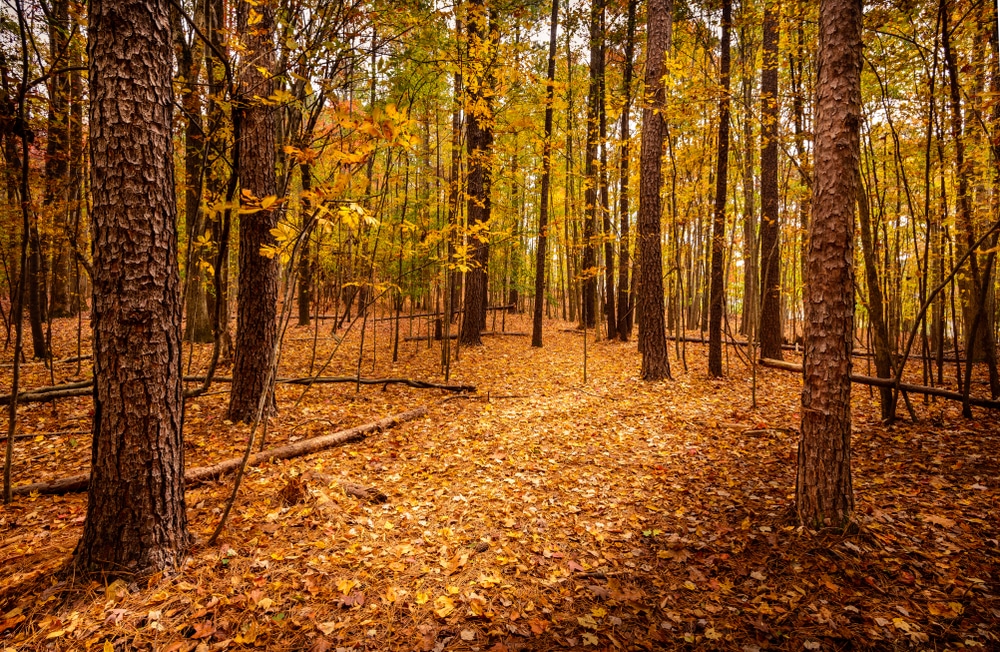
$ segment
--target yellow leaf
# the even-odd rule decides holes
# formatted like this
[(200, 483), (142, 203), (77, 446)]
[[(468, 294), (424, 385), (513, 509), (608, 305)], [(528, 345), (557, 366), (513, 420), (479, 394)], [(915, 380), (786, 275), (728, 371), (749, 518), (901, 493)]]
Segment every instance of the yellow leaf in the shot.
[(337, 584), (337, 588), (343, 595), (347, 595), (358, 583), (354, 580), (340, 580)]
[(607, 615), (607, 610), (603, 607), (593, 607), (591, 612), (595, 618), (601, 618)]
[(263, 15), (251, 8), (249, 12), (249, 16), (247, 21), (247, 25), (250, 26), (257, 25), (262, 21)]
[(106, 640), (103, 645), (103, 652), (115, 652), (114, 647), (110, 640)]
[(455, 607), (453, 600), (446, 596), (439, 596), (435, 601), (435, 612), (439, 617), (444, 618), (446, 617), (454, 611)]
[(418, 591), (416, 595), (416, 604), (424, 604), (429, 601), (430, 595), (426, 592)]

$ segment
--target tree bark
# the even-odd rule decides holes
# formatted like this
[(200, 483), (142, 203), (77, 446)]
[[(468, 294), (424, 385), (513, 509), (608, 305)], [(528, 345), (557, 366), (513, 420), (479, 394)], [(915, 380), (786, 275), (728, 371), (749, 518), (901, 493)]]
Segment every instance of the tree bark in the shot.
[(599, 84), (598, 78), (600, 63), (600, 14), (603, 0), (591, 0), (589, 35), (589, 51), (590, 55), (587, 106), (584, 175), (585, 179), (584, 198), (585, 209), (582, 260), (581, 264), (582, 288), (582, 307), (581, 312), (582, 322), (585, 328), (592, 328), (596, 326), (597, 298), (597, 277), (598, 273), (595, 243), (597, 232), (598, 188)]
[(546, 91), (546, 97), (542, 163), (543, 167), (540, 194), (538, 241), (536, 253), (535, 292), (533, 312), (532, 347), (542, 347), (542, 329), (543, 305), (545, 297), (545, 274), (547, 267), (547, 240), (551, 166), (551, 138), (553, 122), (554, 84), (556, 59), (558, 12), (559, 0), (552, 0)]
[(760, 298), (761, 302), (759, 335), (762, 357), (781, 359), (782, 355), (780, 240), (778, 175), (778, 19), (776, 2), (772, 0), (765, 4), (764, 12), (762, 49), (763, 53), (763, 65), (761, 75), (761, 217), (760, 236), (761, 276)]
[(720, 121), (718, 135), (716, 191), (712, 231), (708, 368), (710, 377), (722, 377), (722, 327), (724, 304), (724, 280), (723, 272), (725, 252), (725, 209), (727, 200), (730, 117), (730, 54), (732, 0), (722, 0), (720, 82), (722, 94), (719, 104)]
[(859, 155), (862, 0), (822, 0), (820, 11), (815, 156), (816, 166), (807, 256), (808, 282), (805, 291), (804, 375), (796, 495), (799, 522), (809, 527), (844, 526), (849, 521), (854, 504), (851, 473), (851, 362), (854, 304), (853, 238)]
[(275, 51), (273, 41), (274, 9), (265, 4), (260, 5), (260, 13), (246, 2), (237, 5), (238, 32), (247, 47), (241, 62), (239, 80), (242, 109), (242, 139), (239, 150), (239, 181), (241, 189), (241, 201), (261, 210), (240, 214), (239, 285), (237, 299), (237, 324), (233, 373), (234, 381), (230, 398), (228, 417), (234, 421), (253, 422), (263, 399), (264, 415), (276, 412), (272, 386), (268, 381), (277, 333), (278, 259), (261, 256), (261, 247), (275, 243), (270, 231), (277, 226), (278, 212), (274, 207), (266, 209), (260, 207), (260, 201), (277, 194), (275, 170), (275, 127), (272, 109), (255, 98), (266, 98), (272, 94), (273, 82), (269, 76), (273, 70)]
[(629, 247), (630, 225), (630, 203), (629, 182), (630, 160), (630, 116), (637, 0), (628, 0), (626, 34), (624, 57), (623, 84), (624, 102), (621, 115), (619, 201), (620, 231), (618, 295), (618, 315), (617, 334), (620, 341), (627, 342), (631, 336), (633, 325), (633, 307), (629, 293), (630, 281), (630, 258)]
[(483, 0), (473, 0), (469, 4), (468, 25), (467, 29), (469, 60), (479, 72), (470, 73), (477, 78), (469, 85), (466, 119), (466, 134), (469, 170), (467, 176), (469, 240), (472, 253), (472, 263), (466, 277), (464, 304), (465, 310), (460, 341), (462, 346), (482, 346), (480, 334), (485, 325), (489, 258), (488, 237), (492, 167), (493, 119), (490, 96), (485, 87), (489, 82), (487, 54), (490, 37), (488, 31), (489, 9)]
[(94, 240), (93, 342), (95, 379), (91, 482), (83, 534), (74, 554), (79, 570), (131, 574), (149, 572), (178, 565), (188, 541), (184, 488), (181, 365), (181, 300), (179, 288), (172, 141), (172, 81), (171, 36), (168, 0), (93, 0), (90, 6), (89, 49), (91, 93), (90, 142)]
[(660, 221), (661, 214), (662, 156), (665, 128), (665, 122), (661, 112), (665, 102), (663, 78), (665, 70), (665, 59), (671, 43), (673, 0), (648, 0), (647, 55), (640, 160), (640, 183), (637, 243), (639, 275), (639, 287), (637, 293), (637, 315), (642, 356), (641, 377), (645, 380), (658, 380), (670, 377), (670, 367), (666, 343)]
[[(64, 317), (72, 315), (71, 266), (71, 257), (67, 239), (68, 191), (70, 75), (64, 73), (52, 75), (48, 83), (49, 99), (45, 168), (46, 185), (43, 204), (47, 207), (53, 228), (49, 239), (51, 252), (51, 289), (48, 310), (52, 317)], [(51, 55), (50, 65), (57, 68), (69, 65), (68, 53), (70, 26), (67, 0), (56, 0), (51, 4), (48, 30)]]
[[(868, 298), (867, 306), (874, 338), (874, 359), (877, 377), (889, 379), (892, 375), (891, 351), (888, 331), (885, 318), (885, 305), (880, 278), (877, 267), (877, 256), (867, 193), (858, 170), (857, 191), (862, 252), (865, 270), (865, 281)], [(882, 420), (893, 419), (894, 408), (891, 387), (880, 387), (880, 399)]]

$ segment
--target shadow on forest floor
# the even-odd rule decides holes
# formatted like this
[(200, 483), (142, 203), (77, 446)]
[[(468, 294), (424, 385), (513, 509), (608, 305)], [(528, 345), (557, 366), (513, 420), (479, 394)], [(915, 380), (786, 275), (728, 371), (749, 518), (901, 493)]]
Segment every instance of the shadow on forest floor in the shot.
[[(531, 349), (526, 337), (489, 337), (481, 349), (462, 348), (451, 379), (478, 385), (478, 397), (458, 399), (438, 390), (318, 385), (293, 409), (302, 387), (279, 387), (279, 414), (270, 424), (269, 447), (349, 427), (425, 404), (429, 415), (353, 445), (252, 469), (220, 546), (195, 546), (186, 565), (173, 574), (111, 585), (59, 579), (81, 529), (86, 495), (20, 497), (0, 512), (0, 639), (9, 650), (103, 650), (345, 650), (752, 649), (945, 648), (1000, 646), (1000, 504), (1000, 421), (982, 410), (964, 421), (956, 404), (915, 402), (920, 423), (879, 424), (877, 397), (855, 386), (854, 476), (859, 534), (814, 533), (796, 527), (793, 504), (799, 378), (782, 370), (760, 369), (757, 410), (751, 410), (749, 370), (733, 355), (724, 381), (707, 380), (703, 345), (687, 344), (688, 372), (673, 358), (675, 380), (647, 385), (637, 379), (640, 360), (633, 343), (590, 343), (588, 385), (582, 386), (582, 337), (560, 321), (547, 324), (545, 349)], [(85, 472), (89, 454), (89, 398), (22, 406), (18, 432), (59, 433), (16, 441), (15, 486)], [(238, 456), (249, 428), (225, 422), (226, 386), (188, 403), (185, 436), (188, 468)], [(439, 350), (422, 342), (401, 342), (400, 363), (391, 364), (390, 324), (382, 324), (372, 354), (370, 333), (361, 374), (439, 380)], [(230, 487), (229, 477), (188, 491), (190, 528), (202, 540), (211, 533)], [(312, 330), (289, 329), (280, 375), (308, 374)], [(349, 337), (325, 375), (356, 373), (357, 337)], [(341, 481), (378, 488), (389, 497), (384, 504), (365, 503), (344, 493)], [(57, 322), (55, 351), (65, 357), (75, 352), (75, 322)], [(291, 505), (282, 504), (282, 488), (299, 475), (309, 489)], [(24, 386), (49, 385), (48, 370), (28, 364)], [(335, 343), (321, 328), (317, 357), (328, 356)], [(527, 318), (507, 316), (507, 330), (531, 330)], [(73, 377), (76, 365), (56, 366), (56, 383)], [(192, 358), (192, 374), (208, 356), (200, 345)]]

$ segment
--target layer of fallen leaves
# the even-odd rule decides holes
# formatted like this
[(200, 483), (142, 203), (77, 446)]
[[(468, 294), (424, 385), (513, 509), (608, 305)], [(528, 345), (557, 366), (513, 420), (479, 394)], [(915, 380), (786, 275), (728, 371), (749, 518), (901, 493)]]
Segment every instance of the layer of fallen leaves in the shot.
[[(756, 410), (751, 408), (751, 371), (731, 352), (726, 380), (708, 381), (702, 345), (685, 346), (686, 365), (673, 359), (675, 381), (649, 384), (638, 381), (639, 358), (634, 343), (589, 342), (588, 384), (582, 385), (583, 337), (567, 324), (549, 322), (545, 349), (532, 349), (525, 337), (487, 337), (481, 349), (462, 348), (451, 379), (478, 385), (479, 395), (459, 398), (434, 390), (336, 385), (279, 388), (279, 415), (268, 424), (268, 446), (324, 434), (426, 403), (430, 415), (351, 446), (251, 470), (225, 535), (217, 547), (196, 543), (184, 567), (154, 577), (101, 583), (65, 573), (85, 512), (85, 495), (22, 497), (0, 511), (0, 635), (7, 650), (322, 650), (711, 649), (996, 649), (999, 645), (998, 416), (978, 411), (974, 420), (962, 420), (955, 405), (913, 400), (920, 422), (881, 425), (875, 396), (855, 387), (854, 482), (859, 533), (813, 532), (796, 527), (793, 503), (800, 380), (788, 372), (758, 369)], [(15, 484), (54, 479), (87, 470), (91, 405), (82, 398), (20, 408), (18, 432), (44, 433), (16, 443)], [(188, 468), (240, 455), (250, 429), (225, 421), (226, 386), (216, 385), (210, 395), (189, 401), (185, 431)], [(400, 363), (391, 363), (391, 324), (384, 323), (374, 339), (367, 333), (362, 375), (439, 379), (439, 351), (425, 342), (400, 343)], [(319, 330), (291, 329), (283, 356), (282, 376), (314, 374), (337, 346), (326, 322)], [(190, 529), (203, 542), (219, 518), (232, 478), (188, 491)], [(27, 388), (87, 375), (88, 366), (25, 367)], [(358, 339), (350, 335), (323, 374), (356, 374)], [(344, 493), (342, 481), (377, 488), (389, 497), (382, 505), (363, 502)], [(74, 323), (56, 323), (56, 351), (66, 357), (76, 352)], [(189, 360), (193, 374), (207, 361), (209, 347), (197, 346)], [(531, 330), (525, 318), (507, 315), (507, 330)]]

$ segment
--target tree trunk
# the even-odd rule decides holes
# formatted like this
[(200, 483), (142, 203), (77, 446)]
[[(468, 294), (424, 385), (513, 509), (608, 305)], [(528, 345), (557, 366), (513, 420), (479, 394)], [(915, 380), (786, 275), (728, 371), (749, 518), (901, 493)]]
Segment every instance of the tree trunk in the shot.
[(598, 185), (599, 90), (600, 48), (600, 16), (603, 0), (591, 0), (589, 31), (589, 49), (590, 53), (588, 94), (587, 103), (584, 175), (585, 180), (584, 197), (585, 210), (581, 278), (582, 276), (582, 323), (585, 328), (594, 328), (597, 322), (597, 257), (595, 243), (597, 235)]
[[(743, 229), (743, 261), (744, 265), (743, 300), (740, 333), (749, 339), (756, 341), (759, 323), (759, 302), (758, 297), (760, 281), (759, 267), (758, 228), (755, 206), (755, 151), (753, 134), (754, 120), (748, 119), (750, 109), (753, 105), (754, 93), (754, 78), (751, 72), (756, 64), (756, 43), (751, 35), (754, 31), (751, 25), (744, 24), (740, 26), (739, 47), (741, 67), (743, 103), (747, 113), (744, 113), (742, 146), (739, 151), (742, 157), (743, 202), (744, 206), (742, 223)], [(741, 12), (745, 23), (749, 8), (743, 5)]]
[(265, 98), (271, 95), (273, 83), (269, 76), (274, 66), (274, 46), (273, 41), (274, 9), (262, 4), (259, 13), (254, 9), (256, 24), (250, 25), (251, 6), (241, 2), (237, 8), (238, 33), (245, 36), (247, 50), (244, 54), (239, 76), (243, 120), (238, 164), (242, 203), (247, 202), (260, 210), (240, 215), (239, 282), (237, 301), (237, 324), (232, 387), (228, 416), (233, 421), (252, 422), (255, 418), (263, 398), (265, 415), (276, 411), (272, 385), (268, 383), (277, 333), (278, 259), (261, 256), (261, 247), (275, 243), (271, 231), (277, 226), (278, 210), (262, 208), (261, 201), (277, 194), (275, 171), (275, 129), (272, 109), (254, 97)]
[(665, 71), (665, 59), (671, 43), (673, 0), (648, 0), (647, 57), (645, 83), (647, 100), (643, 109), (640, 161), (640, 183), (637, 243), (639, 275), (637, 305), (642, 361), (641, 377), (645, 380), (658, 380), (670, 377), (670, 368), (666, 343), (661, 243), (660, 234), (662, 171), (661, 164), (665, 127), (665, 122), (660, 110), (665, 101), (663, 79)]
[[(68, 245), (68, 210), (69, 115), (70, 77), (68, 73), (54, 74), (49, 81), (49, 110), (47, 122), (48, 135), (46, 145), (45, 172), (46, 185), (43, 203), (52, 222), (51, 243), (51, 295), (48, 310), (52, 317), (64, 317), (72, 315), (71, 268), (71, 257)], [(70, 28), (67, 0), (56, 0), (51, 5), (48, 30), (52, 60), (51, 65), (58, 68), (69, 65), (68, 48), (68, 39)]]
[[(184, 341), (206, 343), (213, 341), (212, 325), (207, 302), (205, 281), (210, 252), (207, 246), (204, 221), (201, 209), (204, 156), (203, 151), (204, 143), (200, 78), (203, 60), (199, 40), (195, 36), (190, 43), (184, 34), (179, 11), (175, 8), (172, 13), (179, 82), (183, 90), (181, 101), (184, 119), (184, 183), (183, 187), (184, 217), (188, 240), (187, 268), (184, 289), (185, 304)], [(195, 22), (204, 25), (203, 12), (200, 5), (195, 11)]]
[(546, 92), (546, 103), (543, 142), (542, 173), (540, 195), (538, 241), (536, 252), (535, 290), (533, 313), (532, 346), (542, 347), (542, 314), (545, 295), (545, 275), (547, 264), (548, 215), (551, 171), (551, 137), (553, 121), (554, 84), (556, 57), (558, 14), (559, 0), (552, 0)]
[(482, 346), (480, 334), (485, 325), (487, 293), (489, 251), (488, 246), (488, 222), (490, 214), (492, 135), (492, 113), (490, 95), (484, 87), (490, 76), (486, 70), (490, 38), (487, 27), (489, 10), (483, 0), (473, 0), (469, 5), (467, 33), (469, 60), (478, 71), (471, 74), (480, 78), (470, 85), (466, 117), (466, 133), (469, 171), (467, 177), (469, 239), (472, 252), (472, 263), (466, 277), (464, 304), (465, 310), (460, 341), (462, 346)]
[[(956, 173), (956, 200), (958, 207), (957, 224), (966, 250), (972, 247), (976, 239), (976, 231), (971, 202), (969, 184), (971, 162), (966, 155), (962, 122), (961, 93), (949, 25), (949, 10), (947, 0), (941, 0), (940, 7), (943, 52), (949, 77), (949, 94), (951, 113), (951, 130), (955, 145)], [(965, 318), (967, 354), (971, 358), (982, 357), (989, 364), (991, 393), (995, 398), (1000, 392), (1000, 379), (997, 374), (996, 361), (996, 348), (993, 330), (993, 321), (981, 298), (986, 281), (980, 271), (979, 254), (974, 254), (969, 258), (970, 276), (963, 275), (959, 277), (963, 302), (962, 306)], [(972, 332), (971, 325), (978, 322), (980, 326), (976, 332)]]
[(80, 570), (135, 574), (177, 566), (188, 542), (183, 477), (181, 354), (181, 301), (177, 268), (176, 216), (172, 142), (172, 72), (169, 3), (165, 0), (135, 3), (112, 0), (92, 0), (89, 16), (91, 186), (93, 195), (94, 255), (93, 332), (95, 399), (91, 482), (83, 534), (76, 550), (76, 565)]
[[(297, 306), (298, 312), (298, 326), (310, 326), (310, 311), (314, 296), (314, 270), (316, 259), (316, 254), (311, 244), (311, 236), (308, 232), (303, 238), (300, 250), (300, 257), (297, 264), (298, 286)], [(307, 194), (312, 189), (312, 166), (307, 162), (302, 162), (299, 166), (303, 195)], [(308, 214), (312, 209), (311, 201), (304, 197), (302, 201), (303, 229), (312, 232), (312, 226)]]
[(862, 5), (861, 0), (823, 0), (820, 5), (817, 103), (815, 127), (815, 176), (807, 256), (808, 282), (805, 291), (804, 349), (803, 360), (804, 373), (796, 495), (799, 522), (809, 527), (843, 526), (849, 521), (854, 504), (851, 473), (851, 359), (854, 306), (853, 238), (859, 155)]
[(761, 357), (782, 360), (781, 289), (778, 167), (778, 8), (774, 1), (768, 1), (764, 10), (762, 47), (763, 55), (763, 65), (761, 75), (761, 215), (760, 237), (761, 277), (760, 298), (761, 302), (759, 336)]
[[(890, 378), (892, 374), (891, 352), (888, 331), (885, 318), (885, 303), (877, 266), (877, 256), (867, 193), (858, 170), (857, 191), (862, 251), (864, 261), (868, 303), (868, 312), (874, 337), (874, 358), (877, 376), (881, 378)], [(889, 420), (893, 418), (893, 393), (891, 388), (879, 387), (882, 420)]]
[(606, 99), (606, 1), (601, 0), (599, 47), (598, 88), (599, 139), (600, 147), (599, 176), (600, 208), (604, 246), (604, 310), (607, 326), (607, 336), (609, 340), (617, 338), (617, 316), (615, 295), (614, 252), (615, 235), (612, 229), (609, 199), (608, 174), (608, 154)]
[(626, 38), (624, 55), (623, 86), (624, 103), (621, 115), (619, 201), (620, 227), (617, 334), (620, 341), (627, 342), (631, 335), (633, 323), (633, 308), (629, 293), (630, 256), (629, 251), (630, 217), (629, 175), (630, 165), (630, 117), (636, 14), (636, 0), (629, 0), (627, 11)]
[(728, 173), (730, 114), (730, 53), (732, 0), (723, 0), (722, 5), (720, 79), (722, 94), (719, 106), (720, 118), (718, 136), (716, 191), (712, 230), (709, 337), (708, 366), (710, 377), (722, 377), (722, 327), (724, 304), (724, 271), (726, 206), (728, 182)]

